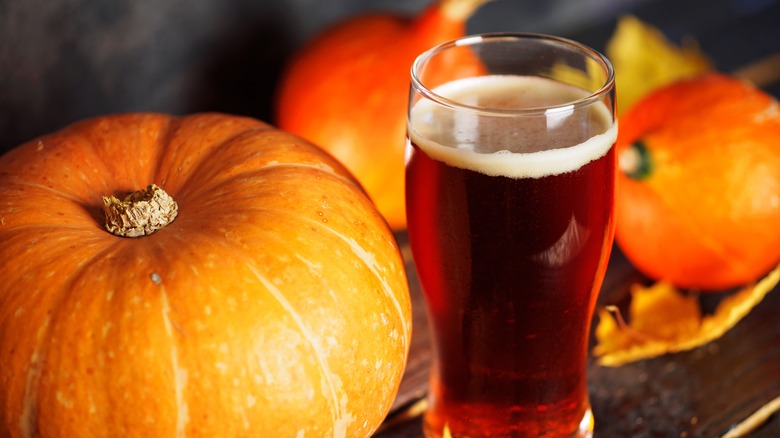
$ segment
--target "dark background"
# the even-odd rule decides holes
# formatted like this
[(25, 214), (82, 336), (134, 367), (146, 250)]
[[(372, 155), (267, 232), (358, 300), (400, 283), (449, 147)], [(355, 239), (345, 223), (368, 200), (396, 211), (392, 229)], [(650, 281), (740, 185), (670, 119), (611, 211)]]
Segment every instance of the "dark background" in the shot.
[[(0, 0), (0, 153), (26, 141), (83, 118), (116, 112), (155, 111), (182, 114), (201, 111), (218, 111), (246, 115), (273, 122), (272, 101), (282, 66), (295, 50), (320, 31), (339, 20), (362, 12), (384, 10), (413, 15), (429, 3), (425, 0)], [(598, 437), (718, 437), (780, 393), (780, 291), (776, 291), (721, 339), (697, 350), (614, 368), (590, 366), (591, 398), (597, 420)], [(720, 71), (730, 72), (780, 52), (780, 0), (492, 0), (469, 21), (468, 33), (495, 31), (540, 32), (572, 37), (602, 51), (618, 17), (630, 13), (661, 29), (671, 39), (695, 38)], [(605, 300), (617, 303), (637, 274), (617, 252), (611, 260)], [(407, 379), (407, 397), (416, 397), (424, 390), (428, 356), (418, 357), (417, 380)], [(419, 418), (379, 434), (383, 437), (420, 437)], [(777, 438), (780, 434), (780, 414), (751, 434), (751, 438)], [(780, 80), (774, 79), (763, 86), (771, 93), (780, 97)], [(771, 76), (780, 79), (780, 65)], [(418, 342), (426, 342), (416, 331)]]
[[(86, 117), (117, 112), (156, 111), (180, 114), (203, 111), (219, 111), (247, 115), (273, 122), (272, 99), (281, 68), (290, 55), (306, 41), (334, 22), (355, 14), (381, 9), (411, 15), (426, 6), (429, 0), (134, 0), (0, 0), (0, 152)], [(543, 32), (576, 38), (601, 50), (620, 14), (632, 13), (660, 28), (671, 38), (695, 37), (721, 70), (728, 71), (780, 49), (780, 0), (495, 0), (484, 5), (469, 23), (468, 32), (505, 31)], [(750, 25), (734, 29), (744, 20), (750, 20)]]

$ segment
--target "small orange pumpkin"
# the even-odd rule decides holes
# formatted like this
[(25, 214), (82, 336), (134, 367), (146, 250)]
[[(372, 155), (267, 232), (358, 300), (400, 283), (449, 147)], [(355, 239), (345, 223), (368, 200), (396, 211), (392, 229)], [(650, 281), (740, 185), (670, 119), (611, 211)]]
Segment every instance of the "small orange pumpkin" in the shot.
[(756, 280), (780, 262), (780, 109), (772, 97), (749, 83), (724, 74), (710, 73), (659, 88), (632, 106), (621, 119), (617, 145), (622, 171), (618, 178), (616, 190), (616, 239), (621, 249), (637, 268), (654, 279), (667, 281), (679, 287), (707, 290), (724, 290)]
[[(342, 162), (358, 179), (393, 229), (401, 230), (406, 228), (404, 188), (404, 141), (411, 65), (417, 55), (440, 43), (463, 36), (466, 29), (466, 20), (487, 0), (439, 0), (415, 17), (403, 17), (388, 13), (377, 13), (353, 17), (337, 24), (312, 40), (292, 59), (282, 76), (276, 103), (276, 123), (284, 130), (300, 136), (324, 148)], [(474, 71), (481, 71), (481, 65), (474, 63)]]
[[(411, 314), (404, 266), (392, 233), (351, 175), (335, 159), (305, 141), (256, 120), (217, 114), (193, 115), (179, 118), (156, 114), (131, 114), (90, 119), (25, 144), (0, 157), (0, 388), (0, 436), (19, 437), (314, 436), (361, 437), (370, 435), (384, 419), (397, 391), (409, 349)], [(164, 216), (176, 210), (174, 220), (153, 233), (134, 238), (114, 236), (103, 228), (101, 197), (142, 188), (154, 182), (168, 192), (179, 208), (163, 208)], [(167, 203), (164, 197), (144, 200), (137, 212)], [(118, 215), (119, 228), (135, 221), (134, 214)]]

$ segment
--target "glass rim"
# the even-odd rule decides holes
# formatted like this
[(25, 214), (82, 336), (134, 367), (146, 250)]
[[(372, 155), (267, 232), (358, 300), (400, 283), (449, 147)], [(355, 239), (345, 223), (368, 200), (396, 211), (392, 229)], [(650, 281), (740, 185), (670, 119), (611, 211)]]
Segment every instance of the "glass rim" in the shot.
[[(567, 113), (580, 108), (586, 107), (599, 101), (615, 87), (615, 76), (613, 67), (610, 61), (598, 51), (586, 45), (567, 38), (552, 35), (537, 33), (515, 32), (496, 32), (475, 34), (462, 37), (436, 45), (417, 56), (411, 67), (411, 84), (422, 95), (438, 104), (454, 109), (464, 110), (485, 115), (502, 116), (540, 116), (558, 113)], [(518, 40), (542, 40), (577, 49), (601, 64), (606, 73), (606, 79), (599, 89), (584, 97), (561, 104), (539, 107), (517, 108), (493, 108), (470, 105), (439, 95), (424, 84), (418, 75), (420, 65), (434, 56), (452, 47), (469, 46), (488, 41), (499, 41), (501, 40), (509, 41)]]

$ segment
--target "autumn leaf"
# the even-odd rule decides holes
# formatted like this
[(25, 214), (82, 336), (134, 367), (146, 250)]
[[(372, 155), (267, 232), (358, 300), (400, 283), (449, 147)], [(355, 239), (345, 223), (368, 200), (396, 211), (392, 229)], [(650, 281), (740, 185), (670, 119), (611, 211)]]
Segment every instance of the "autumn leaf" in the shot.
[(712, 63), (699, 48), (697, 43), (690, 39), (684, 41), (681, 47), (668, 40), (660, 30), (645, 23), (633, 16), (624, 16), (618, 22), (614, 32), (607, 44), (605, 52), (612, 63), (616, 76), (616, 85), (618, 100), (618, 109), (622, 113), (643, 96), (654, 89), (677, 80), (694, 76), (713, 69)]
[(697, 298), (679, 291), (669, 283), (659, 282), (647, 287), (636, 285), (632, 287), (629, 308), (629, 321), (625, 322), (619, 312), (610, 306), (598, 310), (599, 321), (595, 333), (597, 344), (593, 351), (600, 364), (607, 366), (618, 366), (626, 363), (692, 349), (719, 338), (749, 313), (780, 281), (780, 265), (758, 282), (728, 296), (721, 301), (713, 314), (703, 316)]

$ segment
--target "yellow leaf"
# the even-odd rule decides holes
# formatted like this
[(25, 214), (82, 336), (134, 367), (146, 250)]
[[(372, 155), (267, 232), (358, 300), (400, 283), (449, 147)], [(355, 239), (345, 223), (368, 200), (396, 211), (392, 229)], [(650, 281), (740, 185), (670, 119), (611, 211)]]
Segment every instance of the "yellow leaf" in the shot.
[(702, 317), (697, 298), (686, 295), (667, 283), (659, 282), (647, 288), (637, 285), (632, 288), (631, 302), (629, 306), (630, 321), (627, 325), (617, 312), (613, 315), (609, 308), (598, 309), (599, 321), (595, 333), (597, 343), (593, 352), (601, 364), (607, 366), (618, 366), (626, 363), (695, 348), (719, 338), (749, 313), (780, 281), (780, 265), (756, 283), (746, 287), (722, 300), (712, 315)]
[(619, 112), (622, 113), (647, 93), (658, 87), (683, 78), (694, 76), (713, 69), (711, 62), (700, 50), (697, 43), (691, 40), (684, 42), (682, 47), (678, 47), (667, 39), (660, 30), (644, 23), (634, 16), (625, 16), (620, 19), (613, 34), (607, 44), (605, 51), (615, 70)]
[(635, 285), (632, 291), (632, 304), (630, 310), (631, 325), (634, 330), (656, 339), (673, 341), (681, 337), (693, 334), (701, 324), (701, 312), (698, 300), (695, 296), (686, 296), (677, 291), (674, 287), (667, 283), (659, 283), (654, 286), (646, 289)]
[(559, 62), (553, 65), (551, 71), (551, 78), (570, 84), (591, 92), (597, 91), (604, 83), (606, 79), (602, 68), (594, 59), (585, 59), (585, 68), (583, 71), (581, 66), (573, 67), (563, 62)]

